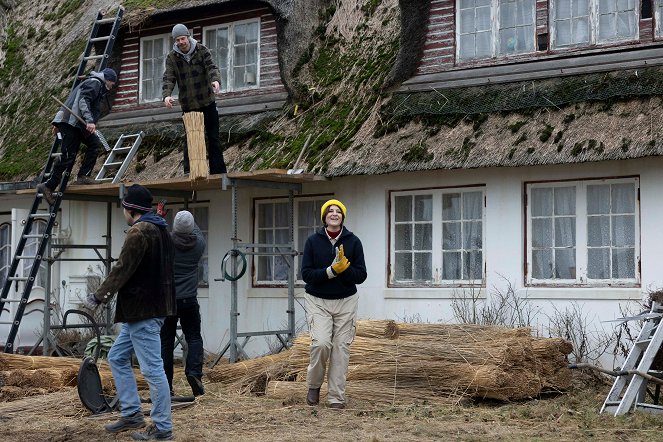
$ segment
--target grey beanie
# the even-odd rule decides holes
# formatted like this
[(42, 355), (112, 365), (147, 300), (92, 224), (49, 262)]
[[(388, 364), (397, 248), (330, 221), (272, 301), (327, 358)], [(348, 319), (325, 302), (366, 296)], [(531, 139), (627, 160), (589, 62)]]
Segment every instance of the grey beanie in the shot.
[(181, 24), (177, 24), (173, 27), (172, 31), (172, 35), (173, 39), (175, 39), (181, 36), (190, 36), (189, 30), (188, 29), (185, 25)]
[(176, 215), (174, 219), (173, 226), (173, 231), (177, 233), (181, 233), (188, 234), (192, 232), (194, 227), (194, 220), (193, 216), (190, 212), (185, 210), (180, 210)]

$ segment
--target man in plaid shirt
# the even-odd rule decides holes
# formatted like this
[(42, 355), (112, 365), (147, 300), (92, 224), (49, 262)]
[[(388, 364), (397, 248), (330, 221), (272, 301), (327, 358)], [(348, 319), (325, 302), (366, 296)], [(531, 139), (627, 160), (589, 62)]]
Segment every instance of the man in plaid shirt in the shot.
[[(171, 31), (174, 41), (173, 47), (166, 59), (163, 80), (163, 101), (168, 108), (172, 108), (175, 100), (171, 95), (176, 85), (179, 87), (178, 98), (183, 112), (202, 112), (204, 116), (204, 123), (206, 136), (210, 170), (210, 174), (222, 174), (227, 172), (219, 139), (219, 118), (215, 100), (215, 93), (220, 93), (220, 73), (213, 61), (209, 50), (192, 38), (186, 26), (182, 24), (176, 24)], [(184, 153), (184, 173), (189, 174), (189, 165), (188, 150), (185, 144)]]

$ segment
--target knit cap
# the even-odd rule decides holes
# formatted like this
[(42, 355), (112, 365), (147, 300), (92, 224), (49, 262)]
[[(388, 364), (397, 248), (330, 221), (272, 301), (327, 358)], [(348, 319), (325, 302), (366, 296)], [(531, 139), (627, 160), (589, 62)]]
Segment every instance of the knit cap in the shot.
[(331, 205), (335, 205), (339, 207), (341, 209), (343, 221), (345, 221), (346, 215), (346, 208), (344, 204), (338, 200), (336, 199), (330, 199), (323, 204), (321, 208), (321, 220), (324, 225), (326, 214), (327, 214), (327, 210)]
[(189, 30), (188, 29), (185, 25), (181, 24), (177, 24), (173, 27), (172, 31), (172, 35), (173, 39), (175, 39), (181, 36), (190, 36)]
[(127, 189), (127, 193), (122, 202), (122, 206), (128, 210), (135, 211), (143, 213), (147, 213), (151, 211), (153, 198), (151, 192), (146, 188), (138, 184), (134, 184)]
[(173, 226), (173, 231), (177, 233), (181, 233), (188, 234), (192, 232), (194, 227), (194, 217), (190, 212), (185, 210), (180, 210), (176, 215), (174, 219)]
[(102, 74), (104, 75), (104, 79), (107, 81), (112, 81), (110, 82), (116, 83), (118, 78), (116, 72), (111, 68), (106, 68), (102, 70)]

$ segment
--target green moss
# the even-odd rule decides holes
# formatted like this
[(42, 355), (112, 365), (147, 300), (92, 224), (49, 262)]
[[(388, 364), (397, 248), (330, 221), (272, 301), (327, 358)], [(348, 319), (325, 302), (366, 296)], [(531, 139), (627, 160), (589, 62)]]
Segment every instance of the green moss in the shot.
[(413, 146), (402, 156), (402, 160), (406, 162), (425, 162), (429, 161), (433, 159), (434, 155), (427, 150), (426, 144), (422, 142)]
[(576, 117), (575, 114), (568, 114), (564, 116), (562, 121), (564, 125), (565, 124), (568, 124), (572, 122), (575, 118)]
[(378, 6), (381, 2), (381, 0), (366, 0), (366, 2), (362, 5), (361, 10), (364, 12), (365, 16), (369, 17), (373, 15)]
[(555, 127), (548, 125), (550, 124), (546, 124), (545, 128), (539, 131), (539, 140), (542, 142), (546, 142), (551, 136), (553, 132), (554, 128)]
[(631, 140), (626, 138), (622, 138), (620, 147), (623, 152), (627, 152), (629, 150), (631, 142)]
[(80, 0), (65, 0), (59, 7), (58, 9), (50, 13), (44, 14), (44, 19), (50, 21), (59, 21), (68, 15), (72, 14), (78, 11), (79, 14), (81, 14), (80, 7), (84, 1)]
[(523, 120), (516, 122), (512, 124), (507, 125), (508, 129), (514, 134), (518, 132), (523, 126), (527, 124), (527, 121)]
[(488, 119), (488, 114), (480, 113), (481, 114), (476, 114), (468, 117), (473, 123), (473, 130), (474, 132), (478, 132), (483, 123)]
[(555, 136), (553, 142), (555, 144), (559, 142), (562, 138), (564, 134), (564, 130), (560, 130)]
[(648, 144), (650, 147), (654, 147), (656, 145), (656, 141), (657, 140), (654, 139), (650, 140)]
[(560, 153), (561, 153), (561, 152), (564, 148), (564, 142), (560, 142), (557, 148), (557, 152)]
[(310, 62), (312, 58), (314, 51), (315, 47), (314, 43), (311, 43), (305, 52), (302, 54), (292, 70), (292, 77), (298, 77), (302, 67)]
[(575, 157), (582, 153), (584, 150), (585, 141), (580, 141), (582, 142), (576, 142), (571, 150), (570, 154)]
[(536, 148), (530, 147), (529, 148), (528, 147), (526, 151), (529, 155), (530, 154), (534, 153), (535, 149)]
[(517, 149), (514, 147), (512, 147), (509, 152), (508, 155), (508, 159), (511, 161)]
[(516, 146), (527, 140), (527, 135), (524, 133), (523, 133), (514, 141), (513, 145)]

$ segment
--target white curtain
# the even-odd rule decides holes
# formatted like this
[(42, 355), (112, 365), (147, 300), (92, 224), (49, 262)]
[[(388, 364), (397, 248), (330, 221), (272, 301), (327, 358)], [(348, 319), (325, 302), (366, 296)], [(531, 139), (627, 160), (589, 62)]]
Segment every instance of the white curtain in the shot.
[(535, 0), (499, 0), (499, 54), (511, 54), (533, 52), (535, 41), (535, 29), (534, 16)]

